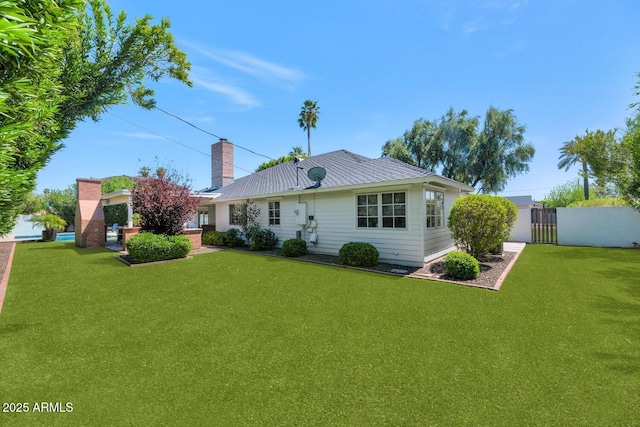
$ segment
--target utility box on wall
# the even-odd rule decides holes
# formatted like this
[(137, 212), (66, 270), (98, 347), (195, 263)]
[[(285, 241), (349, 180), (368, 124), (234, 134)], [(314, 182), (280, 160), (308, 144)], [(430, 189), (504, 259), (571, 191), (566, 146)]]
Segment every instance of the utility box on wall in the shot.
[(299, 225), (306, 225), (307, 221), (307, 207), (306, 203), (297, 203), (295, 206), (295, 210), (294, 212), (296, 216), (296, 224)]

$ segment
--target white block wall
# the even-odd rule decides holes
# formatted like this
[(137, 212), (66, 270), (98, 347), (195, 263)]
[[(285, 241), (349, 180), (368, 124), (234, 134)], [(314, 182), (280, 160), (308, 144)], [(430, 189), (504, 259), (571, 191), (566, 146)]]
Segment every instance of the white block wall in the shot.
[(531, 208), (519, 208), (518, 211), (518, 217), (515, 223), (511, 233), (511, 238), (507, 241), (514, 242), (518, 242), (531, 243), (532, 239), (531, 222)]
[(640, 212), (630, 207), (596, 207), (592, 208), (557, 208), (557, 215), (558, 245), (612, 247), (633, 247), (633, 242), (640, 243)]
[(8, 241), (12, 240), (17, 236), (22, 236), (41, 235), (41, 232), (45, 229), (41, 226), (36, 224), (35, 228), (33, 223), (28, 220), (32, 217), (30, 216), (19, 216), (15, 227), (10, 233), (5, 236), (0, 236), (0, 241)]

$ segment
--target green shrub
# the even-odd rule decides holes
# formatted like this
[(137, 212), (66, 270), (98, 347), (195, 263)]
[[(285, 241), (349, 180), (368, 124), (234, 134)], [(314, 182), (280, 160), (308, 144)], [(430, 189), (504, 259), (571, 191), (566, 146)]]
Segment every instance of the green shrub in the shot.
[(138, 213), (134, 213), (132, 217), (132, 225), (135, 227), (140, 227), (142, 219), (141, 215)]
[(283, 242), (282, 247), (282, 251), (284, 256), (289, 257), (297, 257), (308, 254), (307, 246), (305, 241), (301, 239), (290, 239)]
[(244, 241), (242, 238), (242, 234), (239, 230), (235, 228), (231, 228), (225, 232), (225, 245), (231, 247), (244, 246)]
[(226, 235), (224, 232), (216, 231), (209, 231), (203, 235), (202, 239), (203, 243), (207, 245), (222, 246), (226, 246)]
[(461, 280), (466, 280), (475, 279), (480, 272), (479, 264), (476, 258), (466, 253), (460, 252), (449, 252), (445, 257), (446, 275), (451, 278)]
[(110, 226), (116, 223), (120, 225), (127, 225), (128, 221), (128, 208), (126, 204), (115, 204), (111, 205), (103, 206), (104, 220), (105, 224)]
[(130, 259), (133, 264), (181, 258), (185, 258), (192, 248), (192, 244), (190, 240), (187, 236), (181, 235), (169, 236), (161, 235), (146, 233), (140, 233), (129, 238), (126, 243), (126, 248), (129, 253)]
[(449, 217), (448, 226), (458, 247), (475, 257), (479, 258), (498, 246), (509, 237), (512, 226), (517, 216), (517, 209), (512, 203), (501, 197), (475, 194), (458, 198), (452, 206)]
[(620, 198), (596, 198), (592, 199), (586, 200), (570, 203), (567, 207), (571, 208), (578, 207), (600, 207), (623, 206), (628, 206), (628, 203), (624, 199)]
[(275, 248), (277, 244), (278, 239), (274, 232), (268, 229), (256, 227), (251, 230), (250, 237), (250, 250), (258, 251), (261, 250), (270, 250)]
[(341, 264), (352, 266), (358, 266), (369, 267), (377, 264), (379, 254), (376, 248), (371, 244), (363, 242), (351, 242), (343, 245), (339, 252), (339, 260)]

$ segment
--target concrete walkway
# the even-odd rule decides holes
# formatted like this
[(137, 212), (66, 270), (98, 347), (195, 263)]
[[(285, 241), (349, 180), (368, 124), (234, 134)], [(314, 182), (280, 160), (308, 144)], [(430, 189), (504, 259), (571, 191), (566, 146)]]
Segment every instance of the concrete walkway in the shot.
[(526, 245), (526, 243), (516, 242), (504, 242), (503, 247), (505, 252), (512, 252), (521, 253)]

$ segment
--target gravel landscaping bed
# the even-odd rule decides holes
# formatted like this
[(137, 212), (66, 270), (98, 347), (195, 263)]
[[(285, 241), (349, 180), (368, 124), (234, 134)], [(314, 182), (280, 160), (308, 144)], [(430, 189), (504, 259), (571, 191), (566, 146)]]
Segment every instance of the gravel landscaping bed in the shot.
[(6, 268), (13, 243), (7, 242), (3, 242), (1, 243), (0, 244), (0, 278), (2, 278)]
[[(491, 255), (479, 260), (480, 264), (480, 275), (475, 279), (464, 281), (451, 279), (445, 275), (444, 256), (430, 262), (423, 267), (410, 267), (396, 264), (380, 263), (375, 266), (369, 267), (359, 267), (359, 269), (424, 279), (435, 279), (464, 284), (469, 285), (470, 284), (493, 288), (502, 274), (516, 254), (515, 252), (505, 252), (499, 255)], [(309, 261), (344, 267), (341, 263), (340, 265), (338, 256), (319, 254), (308, 254), (303, 256), (289, 259)], [(284, 257), (280, 248), (267, 251), (258, 251), (253, 253)], [(233, 250), (250, 251), (245, 248), (235, 248)]]
[(516, 252), (504, 252), (500, 255), (491, 255), (479, 260), (480, 268), (480, 273), (476, 279), (466, 280), (454, 280), (446, 276), (445, 271), (444, 257), (435, 260), (425, 265), (425, 267), (415, 272), (416, 275), (424, 276), (426, 278), (431, 278), (465, 284), (472, 284), (479, 285), (491, 288), (495, 287), (498, 280), (516, 254)]

